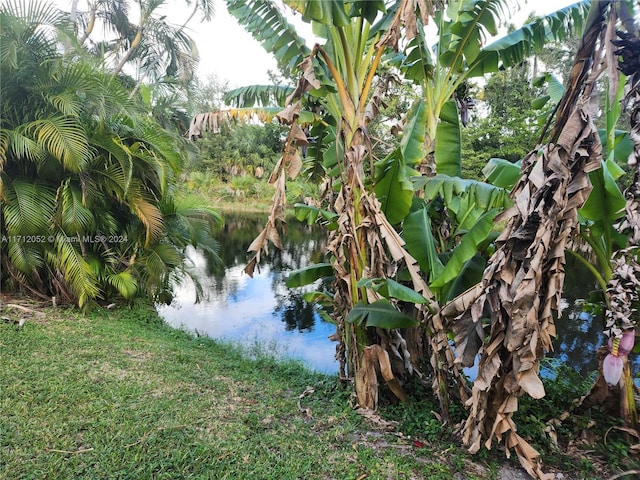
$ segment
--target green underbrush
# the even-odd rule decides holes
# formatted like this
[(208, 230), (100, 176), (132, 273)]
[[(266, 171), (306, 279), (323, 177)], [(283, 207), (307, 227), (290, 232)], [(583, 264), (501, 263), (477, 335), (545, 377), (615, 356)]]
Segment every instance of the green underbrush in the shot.
[[(208, 202), (217, 209), (239, 211), (269, 211), (275, 190), (274, 186), (269, 183), (267, 178), (270, 172), (266, 172), (265, 177), (259, 179), (248, 173), (241, 174), (236, 176), (223, 176), (210, 172), (193, 171), (186, 177), (180, 188), (180, 194), (194, 196)], [(319, 200), (318, 187), (302, 180), (288, 181), (287, 188), (287, 204), (292, 207), (296, 203), (305, 203), (310, 199)]]

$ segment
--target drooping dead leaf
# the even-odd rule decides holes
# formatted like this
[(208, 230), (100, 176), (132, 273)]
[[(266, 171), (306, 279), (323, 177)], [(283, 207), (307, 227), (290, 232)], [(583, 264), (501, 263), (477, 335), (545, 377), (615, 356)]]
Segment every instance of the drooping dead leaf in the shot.
[(287, 104), (284, 109), (277, 113), (276, 118), (282, 123), (286, 125), (292, 125), (295, 120), (299, 117), (301, 106), (301, 102), (297, 101), (296, 103), (292, 104)]
[(276, 115), (271, 110), (257, 107), (253, 108), (234, 108), (217, 111), (198, 113), (192, 119), (188, 131), (183, 135), (192, 140), (202, 137), (205, 132), (216, 134), (220, 133), (222, 125), (234, 121), (241, 121), (245, 122), (255, 120), (265, 123), (271, 122)]
[(373, 92), (370, 99), (365, 108), (365, 121), (368, 122), (372, 120), (380, 111), (380, 107), (386, 107), (385, 98), (390, 88), (393, 84), (400, 84), (400, 78), (396, 75), (392, 74), (388, 74), (379, 79), (376, 87)]
[(358, 403), (361, 407), (372, 410), (376, 410), (378, 405), (378, 372), (382, 375), (388, 386), (395, 396), (402, 402), (407, 402), (408, 398), (402, 387), (394, 375), (392, 370), (388, 353), (379, 345), (372, 345), (364, 348), (362, 355), (360, 367), (356, 373), (356, 380), (355, 384)]
[(287, 155), (286, 164), (287, 170), (287, 174), (290, 179), (295, 179), (301, 171), (303, 165), (302, 160), (299, 155), (297, 149)]
[(418, 31), (417, 18), (421, 20), (423, 26), (428, 24), (430, 18), (434, 13), (434, 4), (433, 0), (404, 0), (398, 7), (396, 15), (387, 31), (379, 42), (380, 44), (389, 46), (398, 52), (401, 30), (404, 26), (405, 32), (404, 37), (409, 41), (415, 37)]
[(313, 88), (317, 89), (321, 86), (319, 81), (315, 76), (313, 65), (313, 58), (315, 54), (315, 48), (310, 56), (305, 58), (298, 66), (302, 73), (297, 82), (296, 87), (292, 93), (287, 97), (285, 103), (290, 104), (296, 99), (301, 98), (305, 93)]
[[(583, 205), (591, 189), (587, 173), (599, 166), (601, 155), (601, 148), (597, 131), (591, 119), (591, 91), (595, 73), (603, 54), (598, 48), (602, 21), (601, 17), (587, 28), (578, 52), (569, 85), (561, 102), (551, 136), (552, 142), (526, 156), (522, 163), (522, 177), (512, 190), (513, 206), (498, 218), (506, 224), (496, 243), (496, 251), (488, 263), (479, 286), (466, 292), (442, 310), (454, 332), (456, 351), (460, 362), (469, 362), (479, 353), (478, 373), (468, 402), (469, 414), (463, 429), (463, 440), (472, 452), (477, 452), (484, 441), (488, 449), (494, 439), (500, 441), (504, 435), (507, 448), (515, 451), (521, 464), (531, 476), (541, 479), (554, 478), (543, 472), (539, 453), (518, 435), (512, 416), (517, 409), (517, 398), (525, 392), (535, 398), (544, 397), (544, 388), (538, 373), (540, 357), (553, 348), (552, 341), (555, 335), (553, 312), (558, 312), (564, 279), (564, 248), (577, 228), (577, 209)], [(478, 323), (483, 316), (490, 318), (490, 331), (487, 339), (479, 341), (484, 334)]]

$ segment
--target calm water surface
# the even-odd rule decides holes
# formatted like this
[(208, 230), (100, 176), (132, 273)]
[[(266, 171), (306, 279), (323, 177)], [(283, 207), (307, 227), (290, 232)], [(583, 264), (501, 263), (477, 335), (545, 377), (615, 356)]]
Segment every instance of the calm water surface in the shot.
[(323, 320), (312, 306), (302, 299), (305, 289), (289, 289), (284, 285), (288, 272), (322, 260), (325, 242), (325, 231), (308, 228), (293, 219), (288, 222), (287, 235), (283, 236), (284, 253), (274, 248), (251, 279), (243, 270), (248, 259), (247, 248), (263, 226), (267, 215), (234, 215), (226, 214), (225, 227), (219, 237), (224, 268), (217, 268), (201, 253), (193, 250), (190, 255), (194, 271), (204, 290), (205, 298), (196, 304), (196, 289), (193, 282), (187, 280), (177, 288), (174, 302), (169, 306), (158, 307), (159, 314), (170, 324), (216, 338), (234, 342), (268, 351), (278, 356), (287, 356), (299, 359), (315, 370), (326, 373), (337, 373), (338, 365), (334, 358), (336, 344), (327, 338), (335, 332), (335, 326)]
[[(337, 373), (338, 365), (334, 358), (336, 344), (326, 338), (335, 332), (335, 327), (321, 318), (313, 308), (301, 298), (304, 289), (288, 289), (284, 284), (288, 272), (322, 260), (326, 243), (324, 230), (308, 228), (293, 219), (288, 222), (287, 233), (282, 239), (285, 246), (284, 253), (274, 248), (252, 279), (242, 271), (248, 259), (246, 249), (264, 225), (265, 215), (225, 214), (226, 225), (219, 238), (224, 267), (216, 267), (197, 251), (191, 251), (193, 269), (200, 281), (206, 296), (200, 303), (196, 303), (196, 289), (192, 282), (186, 281), (179, 287), (173, 305), (158, 307), (159, 314), (171, 325), (197, 331), (208, 336), (240, 343), (247, 346), (256, 345), (279, 356), (287, 356), (299, 359), (312, 368), (325, 373)], [(602, 315), (583, 313), (582, 305), (597, 289), (588, 272), (568, 255), (564, 297), (565, 309), (556, 323), (558, 337), (554, 343), (554, 351), (549, 354), (585, 375), (597, 369), (596, 349), (604, 342)], [(635, 365), (635, 371), (640, 370), (640, 360), (636, 354), (632, 359)], [(470, 368), (467, 373), (473, 378), (475, 370)]]

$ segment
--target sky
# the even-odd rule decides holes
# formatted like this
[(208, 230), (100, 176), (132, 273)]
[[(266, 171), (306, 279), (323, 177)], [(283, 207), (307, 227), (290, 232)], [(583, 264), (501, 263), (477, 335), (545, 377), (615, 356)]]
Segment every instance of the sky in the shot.
[[(198, 69), (198, 76), (203, 79), (210, 75), (214, 75), (221, 81), (228, 81), (231, 88), (268, 83), (268, 69), (276, 71), (276, 62), (249, 33), (245, 31), (227, 11), (225, 0), (214, 0), (215, 12), (213, 21), (201, 23), (198, 18), (194, 18), (189, 25), (188, 32), (196, 42), (200, 56), (200, 63)], [(513, 0), (514, 5), (520, 5), (520, 9), (509, 22), (520, 25), (531, 10), (540, 15), (557, 10), (578, 0)], [(165, 13), (172, 24), (181, 25), (188, 16), (191, 10), (187, 5), (185, 0), (167, 0)], [(297, 16), (289, 19), (304, 37), (311, 39), (310, 27)], [(65, 10), (70, 10), (71, 0), (52, 0)], [(79, 10), (86, 9), (86, 0), (79, 0)]]

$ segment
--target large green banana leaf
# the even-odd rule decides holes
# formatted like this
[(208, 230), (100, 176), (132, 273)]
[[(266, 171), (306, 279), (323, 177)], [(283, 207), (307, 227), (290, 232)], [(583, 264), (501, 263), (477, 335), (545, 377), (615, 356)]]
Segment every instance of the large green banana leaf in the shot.
[(457, 278), (463, 270), (466, 262), (473, 258), (481, 248), (479, 247), (486, 243), (493, 228), (493, 222), (499, 211), (498, 209), (492, 209), (479, 216), (474, 225), (461, 236), (460, 243), (453, 250), (447, 262), (443, 271), (431, 282), (430, 287), (434, 293), (444, 290), (444, 288), (449, 283)]
[(424, 191), (425, 199), (433, 199), (440, 196), (461, 229), (469, 229), (483, 213), (493, 208), (504, 209), (511, 205), (508, 195), (508, 191), (490, 184), (471, 179), (465, 179), (438, 174), (427, 181), (420, 179), (419, 184), (424, 183)]
[(462, 154), (461, 127), (459, 119), (459, 112), (455, 100), (451, 99), (444, 104), (440, 114), (440, 121), (437, 126), (437, 131), (435, 141), (435, 148), (436, 170), (438, 173), (452, 176), (460, 176), (462, 171)]
[(393, 280), (388, 278), (378, 278), (370, 279), (366, 278), (360, 280), (357, 285), (359, 288), (364, 287), (369, 288), (388, 299), (395, 299), (406, 302), (416, 304), (424, 304), (428, 303), (428, 300), (415, 290)]
[(482, 48), (472, 62), (468, 65), (469, 77), (479, 76), (495, 72), (500, 68), (506, 68), (518, 64), (535, 52), (540, 51), (549, 42), (568, 38), (581, 30), (588, 13), (591, 1), (583, 0), (536, 19), (516, 30)]
[(401, 222), (409, 212), (415, 192), (410, 177), (419, 176), (419, 172), (412, 168), (420, 163), (425, 154), (424, 146), (426, 107), (424, 101), (416, 101), (408, 113), (403, 136), (400, 142), (400, 146), (376, 165), (376, 179), (375, 192), (390, 223), (397, 224)]
[(510, 191), (519, 179), (521, 175), (521, 167), (520, 162), (513, 163), (505, 159), (493, 157), (489, 161), (482, 170), (487, 182), (493, 185)]
[[(613, 226), (615, 221), (623, 216), (626, 201), (616, 181), (624, 172), (612, 159), (601, 162), (601, 168), (588, 174), (593, 188), (583, 207), (579, 211), (580, 222), (586, 225), (594, 237), (603, 239), (607, 238), (615, 239), (619, 247), (624, 247), (627, 240), (619, 236)], [(606, 254), (610, 257), (612, 245), (608, 245)]]
[(330, 263), (317, 263), (291, 272), (288, 277), (286, 283), (286, 287), (293, 288), (308, 285), (322, 278), (332, 276), (334, 273), (333, 269)]
[(430, 279), (437, 278), (445, 268), (438, 254), (437, 242), (433, 236), (431, 218), (428, 211), (426, 203), (420, 199), (415, 199), (413, 211), (407, 216), (403, 224), (403, 237), (406, 242), (407, 250), (418, 262), (422, 271), (428, 274)]
[(346, 318), (347, 322), (359, 324), (364, 323), (366, 327), (375, 327), (387, 329), (416, 327), (419, 322), (413, 317), (407, 315), (399, 311), (386, 299), (382, 299), (370, 304), (359, 302), (352, 308)]
[[(422, 270), (427, 273), (431, 289), (440, 301), (445, 301), (473, 284), (465, 281), (474, 282), (484, 267), (484, 259), (480, 253), (486, 250), (494, 235), (493, 221), (496, 215), (510, 204), (507, 192), (503, 189), (481, 182), (442, 175), (437, 175), (427, 181), (422, 178), (416, 181), (416, 185), (424, 188), (424, 200), (415, 199), (412, 211), (406, 218), (403, 224), (403, 235), (409, 252), (418, 262)], [(434, 236), (428, 201), (434, 202), (436, 198), (440, 200), (449, 213), (452, 223), (449, 238), (438, 239)]]

